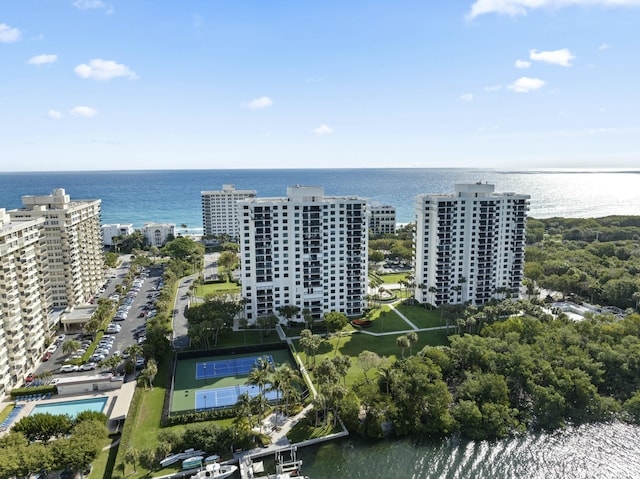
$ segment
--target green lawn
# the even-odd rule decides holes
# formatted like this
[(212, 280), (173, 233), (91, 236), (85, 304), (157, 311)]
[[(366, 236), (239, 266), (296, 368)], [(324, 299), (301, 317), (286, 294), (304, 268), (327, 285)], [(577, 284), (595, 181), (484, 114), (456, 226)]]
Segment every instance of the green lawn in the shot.
[(240, 286), (235, 283), (229, 281), (222, 283), (211, 283), (200, 285), (196, 288), (196, 296), (202, 297), (206, 297), (208, 295), (213, 295), (225, 293), (240, 293)]
[[(335, 342), (339, 341), (338, 353), (351, 357), (352, 364), (346, 378), (347, 385), (358, 384), (364, 380), (363, 372), (357, 361), (358, 354), (364, 350), (375, 351), (379, 356), (388, 358), (393, 362), (401, 356), (401, 349), (396, 346), (396, 338), (400, 335), (373, 336), (361, 333), (349, 334), (323, 342), (316, 355), (316, 363), (320, 362), (325, 358), (330, 358), (334, 357)], [(418, 342), (413, 345), (413, 353), (420, 351), (423, 347), (428, 345), (433, 346), (449, 344), (446, 333), (440, 330), (418, 333)], [(306, 365), (306, 354), (297, 341), (295, 346)], [(405, 355), (409, 355), (409, 350), (405, 350)]]
[(406, 278), (411, 274), (409, 273), (395, 273), (391, 274), (383, 274), (379, 275), (380, 278), (383, 282), (383, 284), (396, 284), (402, 281), (406, 280)]
[(224, 348), (251, 345), (261, 345), (281, 342), (280, 338), (275, 330), (269, 331), (268, 335), (265, 337), (262, 331), (251, 329), (236, 331), (224, 331), (220, 334), (216, 348)]
[(443, 326), (445, 324), (441, 319), (441, 313), (437, 310), (433, 310), (427, 309), (420, 305), (408, 305), (399, 303), (393, 306), (419, 328), (426, 328)]
[[(115, 459), (118, 451), (118, 447), (117, 445), (106, 450), (101, 451), (96, 459), (92, 463), (92, 470), (88, 477), (90, 479), (106, 479), (111, 478), (115, 462)], [(105, 446), (114, 442), (119, 438), (119, 436), (111, 437)]]
[(0, 413), (0, 423), (6, 419), (14, 408), (14, 404), (8, 404)]

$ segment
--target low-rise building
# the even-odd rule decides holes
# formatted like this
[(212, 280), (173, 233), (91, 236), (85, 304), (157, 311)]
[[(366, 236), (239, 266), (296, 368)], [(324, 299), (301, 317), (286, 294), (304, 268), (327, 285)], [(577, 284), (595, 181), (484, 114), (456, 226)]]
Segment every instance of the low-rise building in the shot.
[(134, 230), (133, 224), (105, 224), (101, 226), (102, 234), (102, 242), (105, 247), (110, 247), (114, 245), (114, 238), (120, 236), (124, 237), (132, 234)]
[(150, 246), (162, 247), (167, 242), (175, 239), (176, 231), (176, 225), (167, 223), (163, 224), (159, 223), (145, 223), (142, 229), (142, 232), (147, 241)]

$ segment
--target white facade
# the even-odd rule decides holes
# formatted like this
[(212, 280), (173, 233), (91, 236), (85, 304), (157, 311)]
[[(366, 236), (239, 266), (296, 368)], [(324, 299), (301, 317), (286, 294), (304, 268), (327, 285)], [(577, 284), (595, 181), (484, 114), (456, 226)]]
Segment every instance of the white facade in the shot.
[(145, 223), (142, 229), (143, 236), (145, 237), (150, 246), (162, 247), (169, 240), (175, 239), (176, 225), (174, 224)]
[(201, 191), (203, 222), (203, 232), (204, 236), (226, 234), (234, 238), (239, 237), (238, 216), (238, 201), (256, 197), (256, 190), (236, 190), (234, 185), (224, 184), (221, 191)]
[(370, 209), (371, 213), (370, 220), (370, 229), (374, 235), (385, 234), (395, 234), (396, 230), (396, 211), (394, 207), (387, 205), (371, 205)]
[(40, 196), (22, 196), (23, 208), (9, 211), (12, 220), (20, 220), (44, 218), (44, 232), (48, 259), (49, 281), (53, 308), (64, 308), (84, 304), (94, 295), (104, 281), (104, 261), (102, 249), (102, 236), (100, 226), (100, 218), (101, 200), (71, 200), (63, 188), (53, 190), (52, 195)]
[(355, 197), (325, 197), (322, 187), (288, 187), (286, 198), (247, 199), (239, 202), (240, 220), (240, 248), (243, 297), (247, 299), (246, 314), (250, 323), (255, 323), (257, 317), (278, 314), (278, 307), (286, 305), (296, 305), (301, 311), (295, 320), (301, 320), (303, 310), (309, 310), (317, 320), (326, 312), (337, 311), (352, 317), (363, 313), (367, 288), (368, 246), (368, 204), (366, 199)]
[(493, 298), (503, 298), (519, 290), (523, 278), (526, 220), (530, 196), (512, 193), (495, 193), (493, 184), (455, 184), (455, 193), (444, 195), (419, 195), (415, 197), (416, 215), (415, 254), (414, 260), (416, 289), (415, 296), (419, 301), (439, 305), (446, 303), (456, 304), (468, 302), (479, 305)]
[(4, 209), (0, 209), (0, 400), (13, 388), (21, 385), (26, 374), (32, 371), (44, 350), (44, 342), (48, 332), (47, 310), (48, 310), (46, 255), (42, 230), (45, 222), (44, 218), (21, 221), (13, 221)]
[(113, 238), (117, 236), (127, 236), (132, 234), (134, 230), (133, 224), (105, 224), (101, 226), (102, 234), (102, 245), (109, 247), (113, 245)]

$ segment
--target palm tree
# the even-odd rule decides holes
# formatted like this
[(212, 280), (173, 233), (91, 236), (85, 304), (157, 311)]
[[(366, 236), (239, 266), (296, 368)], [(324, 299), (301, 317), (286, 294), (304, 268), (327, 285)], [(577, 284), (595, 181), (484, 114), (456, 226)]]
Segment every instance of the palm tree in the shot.
[(94, 340), (98, 331), (102, 325), (102, 321), (100, 319), (96, 318), (90, 318), (84, 325), (84, 329), (86, 333), (91, 335)]
[(150, 389), (153, 390), (153, 381), (158, 372), (157, 363), (152, 358), (147, 361), (146, 367), (141, 371), (141, 375), (147, 382)]
[(139, 450), (132, 447), (129, 447), (126, 452), (124, 458), (126, 463), (132, 464), (134, 469), (134, 473), (138, 472), (137, 471), (136, 466), (139, 460), (140, 456), (140, 452)]
[(410, 347), (410, 342), (407, 336), (403, 335), (397, 337), (396, 341), (396, 345), (402, 350), (402, 358), (404, 358), (404, 354), (405, 348)]
[(385, 385), (387, 395), (390, 394), (390, 388), (394, 378), (395, 374), (395, 370), (390, 366), (385, 366), (387, 367), (382, 367), (378, 370), (382, 381)]
[(72, 339), (68, 339), (70, 340), (65, 341), (62, 346), (62, 350), (65, 355), (69, 355), (73, 354), (80, 349), (80, 343), (77, 341)]
[(429, 288), (428, 286), (428, 291), (431, 295), (431, 299), (430, 303), (435, 306), (435, 293), (437, 293), (438, 289), (438, 288), (434, 286), (430, 286)]
[(414, 343), (417, 343), (418, 339), (418, 334), (415, 332), (414, 331), (407, 333), (407, 335), (406, 335), (409, 342), (410, 348), (410, 355), (412, 355), (412, 347)]
[(238, 422), (242, 421), (246, 419), (250, 430), (252, 427), (251, 419), (252, 407), (251, 399), (248, 393), (244, 393), (239, 395), (236, 403), (234, 407), (236, 411), (236, 417), (238, 420)]
[(117, 370), (118, 365), (119, 366), (121, 362), (120, 357), (116, 356), (111, 357), (101, 361), (98, 363), (98, 367), (111, 370), (114, 375)]

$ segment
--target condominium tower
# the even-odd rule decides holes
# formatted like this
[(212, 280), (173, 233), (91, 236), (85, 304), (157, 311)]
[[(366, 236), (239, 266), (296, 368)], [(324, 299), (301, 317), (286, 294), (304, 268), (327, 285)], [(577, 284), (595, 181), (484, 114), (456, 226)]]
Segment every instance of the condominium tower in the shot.
[(63, 188), (54, 190), (50, 196), (22, 196), (23, 208), (9, 211), (12, 220), (21, 221), (40, 218), (44, 218), (44, 227), (45, 245), (48, 257), (49, 285), (51, 292), (51, 305), (55, 308), (71, 308), (88, 302), (104, 281), (104, 260), (102, 252), (102, 237), (100, 225), (100, 216), (101, 200), (72, 200)]
[(371, 215), (370, 213), (370, 229), (374, 235), (387, 234), (394, 234), (396, 231), (396, 211), (393, 206), (385, 205), (376, 205), (374, 204), (370, 206)]
[(0, 394), (0, 400), (13, 388), (22, 384), (23, 378), (36, 364), (44, 350), (45, 337), (48, 330), (47, 314), (48, 307), (47, 284), (49, 278), (46, 269), (46, 252), (43, 244), (44, 238), (41, 234), (45, 222), (43, 218), (15, 222), (4, 209), (0, 209)]
[(256, 190), (236, 190), (234, 185), (228, 184), (224, 184), (222, 190), (214, 191), (201, 191), (203, 222), (203, 233), (205, 236), (226, 234), (233, 238), (237, 238), (239, 235), (237, 201), (256, 197)]
[(302, 311), (309, 310), (315, 319), (320, 319), (325, 312), (337, 311), (352, 317), (363, 313), (367, 288), (368, 208), (366, 199), (355, 197), (326, 197), (322, 187), (288, 186), (286, 198), (255, 198), (239, 201), (240, 235), (240, 248), (243, 297), (247, 300), (246, 315), (251, 324), (259, 317), (278, 313), (278, 308), (285, 305), (297, 306), (300, 310), (296, 320), (302, 319)]
[(470, 184), (456, 184), (454, 194), (435, 195), (431, 194), (418, 195), (415, 199), (416, 216), (415, 251), (415, 296), (419, 301), (439, 305), (446, 303), (456, 304), (468, 302), (479, 305), (493, 298), (502, 298), (517, 292), (522, 283), (524, 262), (526, 219), (530, 196), (516, 193), (494, 193), (494, 185), (483, 183)]

